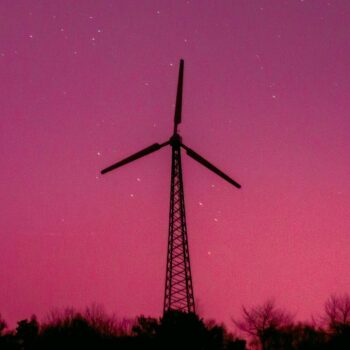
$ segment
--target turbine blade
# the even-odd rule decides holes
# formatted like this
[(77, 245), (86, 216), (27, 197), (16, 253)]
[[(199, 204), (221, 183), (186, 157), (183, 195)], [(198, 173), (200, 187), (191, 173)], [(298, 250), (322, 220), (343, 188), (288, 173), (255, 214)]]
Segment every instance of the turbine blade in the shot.
[(174, 132), (178, 131), (177, 130), (177, 125), (181, 123), (182, 115), (181, 117), (182, 111), (182, 102), (183, 82), (184, 60), (182, 58), (180, 62), (178, 81), (175, 110), (174, 123)]
[(241, 188), (241, 185), (239, 184), (227, 175), (213, 165), (197, 153), (183, 144), (181, 144), (181, 148), (182, 146), (186, 151), (189, 156), (215, 173), (231, 184), (238, 188)]
[(132, 155), (110, 166), (106, 168), (101, 171), (101, 174), (104, 174), (117, 168), (127, 164), (131, 162), (147, 155), (158, 150), (168, 144), (170, 142), (166, 142), (162, 144), (156, 143)]

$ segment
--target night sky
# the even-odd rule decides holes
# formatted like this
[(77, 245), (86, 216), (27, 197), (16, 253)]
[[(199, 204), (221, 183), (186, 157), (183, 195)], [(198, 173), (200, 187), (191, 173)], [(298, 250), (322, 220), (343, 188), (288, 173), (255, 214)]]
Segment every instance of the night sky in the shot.
[(350, 2), (345, 0), (127, 1), (25, 1), (1, 0), (0, 23), (0, 160), (1, 164), (0, 181), (0, 313), (10, 323), (36, 313), (41, 320), (51, 309), (72, 306), (79, 308), (95, 303), (104, 305), (107, 311), (122, 318), (142, 314), (160, 317), (163, 305), (170, 186), (171, 148), (166, 148), (106, 175), (100, 176), (101, 169), (155, 142), (164, 142), (171, 137), (179, 60), (185, 59), (182, 135), (183, 142), (243, 185), (239, 191), (182, 153), (188, 229), (195, 298), (200, 316), (226, 322), (231, 327), (231, 317), (239, 315), (242, 305), (255, 305), (271, 297), (304, 321), (321, 312), (324, 302), (331, 293), (344, 293), (350, 290), (349, 260), (350, 252), (350, 63)]

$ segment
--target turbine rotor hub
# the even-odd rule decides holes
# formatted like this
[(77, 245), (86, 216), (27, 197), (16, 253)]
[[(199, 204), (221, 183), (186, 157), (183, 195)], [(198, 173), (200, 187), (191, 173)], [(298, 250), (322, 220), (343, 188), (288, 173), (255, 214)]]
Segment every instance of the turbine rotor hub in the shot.
[(174, 133), (172, 137), (171, 137), (169, 141), (170, 141), (170, 145), (174, 147), (180, 147), (180, 146), (182, 142), (182, 138), (178, 133)]

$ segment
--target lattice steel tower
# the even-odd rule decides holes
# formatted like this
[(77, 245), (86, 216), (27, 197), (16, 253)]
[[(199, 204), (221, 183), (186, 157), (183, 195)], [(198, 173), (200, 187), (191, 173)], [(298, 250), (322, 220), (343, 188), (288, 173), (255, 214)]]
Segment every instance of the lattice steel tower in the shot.
[(185, 209), (182, 174), (181, 159), (181, 148), (180, 150), (181, 138), (176, 134), (171, 138), (172, 154), (171, 188), (170, 199), (169, 228), (165, 288), (164, 305), (164, 312), (172, 309), (190, 312), (195, 312), (195, 307), (191, 271), (187, 232)]
[(169, 223), (167, 255), (164, 306), (163, 312), (174, 310), (185, 312), (191, 312), (195, 313), (195, 307), (188, 242), (186, 220), (182, 172), (181, 159), (181, 148), (185, 149), (188, 155), (239, 189), (241, 186), (235, 181), (202, 157), (197, 153), (183, 144), (181, 136), (178, 133), (177, 127), (181, 122), (184, 61), (180, 60), (179, 74), (176, 101), (173, 134), (169, 140), (161, 144), (156, 143), (102, 170), (101, 173), (104, 174), (110, 171), (156, 151), (168, 145), (172, 146), (172, 158), (171, 181)]

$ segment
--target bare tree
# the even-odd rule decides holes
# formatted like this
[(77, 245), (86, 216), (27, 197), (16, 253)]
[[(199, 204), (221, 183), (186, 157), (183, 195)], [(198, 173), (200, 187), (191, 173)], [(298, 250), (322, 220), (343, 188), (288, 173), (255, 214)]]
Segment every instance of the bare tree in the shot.
[(333, 330), (337, 330), (341, 327), (348, 326), (350, 325), (350, 296), (347, 294), (342, 295), (338, 295), (332, 294), (325, 303), (324, 310), (325, 308), (325, 313), (324, 320), (329, 328)]
[(75, 326), (78, 322), (82, 323), (98, 332), (102, 336), (124, 336), (131, 333), (132, 324), (132, 320), (123, 319), (121, 322), (114, 314), (110, 315), (106, 312), (103, 306), (94, 303), (82, 311), (80, 311), (72, 307), (68, 307), (63, 310), (56, 309), (50, 312), (46, 317), (42, 325), (44, 329), (52, 327), (61, 328)]
[(109, 315), (105, 310), (103, 306), (95, 303), (94, 302), (91, 306), (87, 307), (82, 314), (83, 318), (87, 321), (90, 326), (100, 332), (100, 334), (107, 335), (126, 335), (126, 333), (120, 322), (115, 315)]
[(290, 325), (292, 323), (293, 317), (286, 311), (277, 307), (274, 300), (270, 299), (261, 305), (254, 306), (248, 309), (244, 305), (242, 308), (242, 318), (239, 320), (232, 320), (238, 329), (248, 334), (252, 339), (252, 345), (263, 350), (266, 350), (268, 341), (269, 334), (274, 331)]

